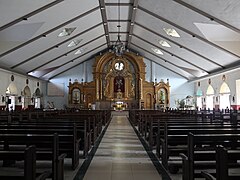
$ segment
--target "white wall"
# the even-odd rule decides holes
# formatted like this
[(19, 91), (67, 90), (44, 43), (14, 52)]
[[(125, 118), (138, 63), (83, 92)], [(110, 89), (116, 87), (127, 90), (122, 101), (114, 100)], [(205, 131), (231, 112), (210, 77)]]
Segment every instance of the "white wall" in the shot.
[[(17, 97), (20, 96), (21, 96), (21, 92), (27, 85), (26, 83), (26, 79), (30, 80), (29, 81), (28, 85), (31, 91), (31, 94), (33, 94), (36, 90), (38, 87), (43, 94), (44, 94), (44, 90), (43, 92), (42, 87), (45, 82), (32, 77), (26, 76), (8, 71), (3, 69), (0, 69), (0, 83), (1, 81), (0, 88), (0, 97), (4, 96), (5, 98), (6, 94), (6, 90), (11, 82), (13, 82), (15, 85), (17, 89), (16, 100), (16, 105), (20, 105), (21, 103), (18, 102)], [(0, 104), (1, 106), (5, 105), (5, 102), (2, 102), (1, 98), (0, 100)], [(11, 76), (13, 75), (14, 77), (14, 81), (11, 81)], [(39, 87), (37, 86), (37, 82), (39, 82)]]
[(158, 83), (159, 82), (163, 79), (165, 83), (169, 78), (170, 90), (170, 107), (176, 107), (175, 102), (177, 99), (181, 100), (185, 98), (189, 95), (192, 96), (194, 95), (194, 83), (189, 83), (188, 80), (169, 70), (164, 68), (161, 66), (155, 63), (150, 61), (151, 60), (144, 59), (144, 61), (147, 67), (146, 68), (146, 80), (150, 81), (151, 76), (152, 78), (152, 82), (154, 82), (156, 78)]
[[(45, 102), (50, 101), (50, 102), (54, 102), (55, 106), (55, 108), (61, 109), (68, 105), (68, 88), (70, 78), (72, 83), (73, 82), (76, 80), (78, 80), (78, 82), (82, 82), (82, 78), (84, 82), (88, 82), (93, 81), (92, 67), (94, 62), (95, 62), (95, 59), (94, 58), (84, 62), (77, 66), (69, 70), (50, 80), (51, 83), (64, 83), (64, 96), (61, 97), (57, 96), (46, 96)], [(47, 103), (45, 103), (44, 106), (45, 108), (47, 105)]]
[[(215, 96), (219, 96), (219, 94), (220, 88), (223, 82), (222, 78), (223, 76), (223, 74), (219, 74), (219, 75), (200, 80), (196, 82), (195, 83), (195, 95), (198, 86), (197, 85), (199, 81), (200, 83), (200, 87), (203, 92), (203, 95), (205, 98), (206, 94), (207, 88), (209, 84), (209, 79), (211, 79), (211, 85), (212, 85), (215, 92)], [(230, 89), (231, 93), (230, 92), (231, 105), (240, 105), (240, 104), (237, 104), (238, 99), (237, 98), (236, 84), (236, 80), (240, 79), (240, 75), (239, 70), (235, 70), (224, 74), (226, 78), (225, 82), (227, 83)], [(235, 98), (235, 102), (232, 101), (232, 97), (234, 96)], [(240, 94), (239, 95), (240, 97)]]

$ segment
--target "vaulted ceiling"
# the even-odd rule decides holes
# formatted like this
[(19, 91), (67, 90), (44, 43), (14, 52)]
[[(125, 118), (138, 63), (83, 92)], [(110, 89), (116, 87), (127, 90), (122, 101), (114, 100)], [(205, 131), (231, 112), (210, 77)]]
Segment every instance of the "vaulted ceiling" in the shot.
[(213, 0), (209, 1), (203, 0), (54, 0), (43, 0), (39, 1), (27, 0), (22, 1), (16, 0), (0, 0), (0, 68), (48, 80), (90, 59), (101, 52), (111, 50), (120, 33), (120, 39), (124, 44), (127, 50), (134, 52), (187, 79), (192, 80), (236, 68), (240, 67), (240, 0)]

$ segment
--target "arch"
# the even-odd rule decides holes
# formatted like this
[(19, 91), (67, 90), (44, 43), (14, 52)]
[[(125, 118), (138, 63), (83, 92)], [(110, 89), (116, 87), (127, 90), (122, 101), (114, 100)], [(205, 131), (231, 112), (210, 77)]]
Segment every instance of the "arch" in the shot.
[(219, 95), (220, 93), (219, 102), (220, 100), (219, 104), (219, 108), (221, 109), (225, 109), (230, 107), (230, 94), (231, 92), (229, 87), (227, 83), (225, 82), (223, 82), (220, 88)]
[(213, 85), (209, 85), (207, 89), (206, 96), (207, 94), (206, 99), (206, 108), (212, 110), (214, 106), (213, 107), (214, 101), (215, 100), (213, 100), (215, 92), (212, 86)]
[(200, 87), (199, 86), (196, 92), (196, 105), (198, 109), (202, 109), (203, 106), (201, 105), (203, 104), (202, 99), (203, 93)]
[(18, 93), (16, 85), (12, 82), (11, 82), (7, 88), (6, 93), (6, 95), (13, 96), (17, 96)]
[(35, 91), (34, 96), (35, 96), (34, 105), (35, 108), (41, 108), (41, 92), (39, 88), (38, 87)]
[(204, 94), (203, 93), (200, 87), (198, 87), (196, 94), (197, 97), (200, 97)]
[(26, 86), (23, 91), (24, 98), (25, 97), (31, 97), (31, 91), (29, 87), (27, 86)]
[(25, 88), (23, 90), (22, 106), (23, 109), (27, 109), (29, 106), (30, 104), (31, 106), (31, 91), (29, 87), (30, 86), (25, 86)]
[(220, 88), (220, 92), (218, 93), (223, 94), (230, 94), (230, 92), (231, 92), (229, 87), (227, 83), (225, 82), (223, 82)]
[(214, 93), (215, 93), (213, 88), (212, 85), (209, 85), (206, 92), (206, 95), (214, 95)]
[(37, 97), (41, 97), (41, 92), (39, 88), (38, 87), (35, 91), (35, 96)]

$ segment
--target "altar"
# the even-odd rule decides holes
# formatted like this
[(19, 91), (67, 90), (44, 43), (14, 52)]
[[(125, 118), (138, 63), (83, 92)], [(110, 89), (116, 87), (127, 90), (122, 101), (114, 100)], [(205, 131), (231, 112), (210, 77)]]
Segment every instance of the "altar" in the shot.
[(118, 101), (116, 102), (112, 105), (113, 109), (114, 110), (119, 111), (128, 109), (127, 108), (127, 103), (125, 103), (121, 101)]
[(93, 65), (93, 81), (89, 82), (83, 82), (83, 78), (81, 82), (79, 82), (76, 80), (72, 81), (70, 78), (69, 83), (69, 87), (68, 102), (69, 107), (89, 108), (89, 105), (95, 105), (95, 109), (112, 109), (116, 110), (135, 109), (153, 109), (162, 105), (164, 109), (169, 106), (169, 100), (170, 94), (169, 87), (169, 82), (166, 83), (161, 80), (160, 82), (150, 82), (146, 81), (146, 65), (144, 62), (143, 57), (130, 52), (126, 52), (121, 56), (116, 56), (113, 52), (108, 52), (95, 57), (95, 62)]

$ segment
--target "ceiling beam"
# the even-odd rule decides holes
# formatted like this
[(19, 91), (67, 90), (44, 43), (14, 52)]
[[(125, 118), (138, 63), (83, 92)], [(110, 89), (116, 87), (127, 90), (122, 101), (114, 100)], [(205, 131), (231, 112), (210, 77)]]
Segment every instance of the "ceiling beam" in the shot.
[[(76, 60), (77, 59), (78, 59), (90, 53), (91, 53), (96, 50), (105, 45), (107, 45), (107, 43), (104, 43), (100, 45), (89, 51), (84, 54), (77, 57), (68, 61), (65, 63), (61, 65), (61, 67)], [(72, 69), (72, 68), (77, 66), (86, 61), (88, 60), (83, 60), (85, 61), (82, 61), (79, 63), (63, 71), (62, 71), (59, 73), (49, 78), (50, 79), (51, 79), (71, 69)], [(40, 76), (43, 77), (44, 75)], [(49, 73), (44, 74), (46, 75), (47, 74)]]
[(187, 79), (189, 82), (189, 78), (186, 77), (181, 74), (180, 74), (175, 71), (174, 71), (171, 69), (165, 66), (164, 66), (158, 62), (155, 61), (150, 59), (151, 58), (149, 58), (145, 56), (143, 56), (144, 58), (152, 62), (153, 62), (158, 65), (176, 74), (177, 74), (185, 79)]
[[(169, 61), (168, 61), (165, 59), (161, 57), (160, 57), (148, 50), (147, 50), (144, 48), (135, 44), (136, 43), (131, 43), (131, 44), (140, 49), (143, 50), (143, 51), (148, 53), (159, 59), (160, 59), (166, 63), (168, 63), (182, 70), (186, 72), (184, 69), (181, 68), (183, 67), (178, 66), (175, 64)], [(189, 79), (178, 72), (171, 70), (173, 72), (187, 79)], [(166, 67), (167, 66), (163, 66), (167, 69), (170, 70), (170, 68)], [(196, 76), (188, 72), (186, 73), (193, 75), (191, 76)]]
[[(55, 1), (54, 1), (46, 5), (31, 12), (27, 14), (12, 21), (0, 27), (0, 31), (1, 31), (22, 21), (24, 21), (33, 16), (39, 13), (40, 13), (45, 10), (52, 7), (53, 6), (57, 5), (57, 4), (62, 2), (65, 0), (57, 0)], [(11, 13), (10, 11), (9, 13)]]
[(98, 8), (100, 7), (96, 7), (76, 17), (72, 18), (72, 19), (61, 24), (41, 34), (21, 44), (1, 54), (0, 53), (0, 58), (10, 53), (27, 45), (41, 38), (46, 38), (47, 35), (59, 29), (64, 27), (65, 26), (77, 20), (94, 12), (100, 9)]
[(192, 50), (187, 47), (180, 44), (175, 41), (171, 40), (171, 39), (164, 36), (159, 33), (156, 32), (149, 28), (147, 28), (147, 27), (136, 22), (135, 21), (135, 25), (136, 25), (156, 35), (176, 45), (180, 47), (178, 48), (182, 48), (185, 49), (190, 52), (210, 62), (222, 68), (223, 69), (224, 67), (220, 64), (208, 58), (207, 57), (200, 54)]
[(110, 47), (110, 41), (109, 34), (109, 30), (107, 20), (108, 22), (106, 12), (106, 5), (104, 0), (99, 0), (100, 7), (102, 18), (104, 28), (106, 39), (107, 45), (108, 43), (108, 47)]
[(164, 49), (159, 46), (156, 45), (142, 38), (137, 35), (133, 34), (133, 36), (151, 45), (152, 46), (156, 47), (161, 50), (167, 53), (171, 56), (173, 56), (191, 65), (195, 67), (195, 68), (199, 68), (198, 69), (203, 71), (209, 73), (209, 72), (202, 68), (198, 66), (183, 58), (179, 56)]
[(95, 41), (104, 36), (106, 35), (103, 35), (105, 34), (101, 35), (91, 40), (84, 44), (69, 51), (64, 53), (59, 56), (57, 56), (57, 57), (53, 59), (48, 61), (49, 62), (44, 63), (41, 65), (37, 67), (36, 67), (28, 72), (29, 73), (35, 71), (40, 68), (59, 59), (60, 58), (67, 55), (68, 54), (72, 52), (85, 46), (86, 45), (87, 45)]
[(131, 20), (127, 20), (121, 19), (120, 20), (114, 19), (109, 19), (106, 21), (111, 23), (112, 22), (128, 22), (126, 23), (131, 22)]
[(116, 3), (105, 3), (105, 6), (120, 6), (118, 5), (123, 6), (133, 6), (133, 3), (118, 3), (120, 4)]
[(111, 31), (113, 32), (109, 32), (109, 34), (119, 34), (117, 33), (122, 34), (128, 34), (130, 32), (123, 32)]
[(239, 71), (240, 67), (240, 64), (224, 69), (223, 70), (212, 73), (211, 74), (196, 78), (193, 79), (188, 82), (194, 82), (202, 80), (211, 78), (222, 75), (222, 74), (226, 74), (232, 72)]
[(185, 2), (181, 0), (172, 0), (175, 1), (177, 3), (178, 3), (187, 8), (193, 10), (191, 11), (197, 12), (197, 13), (202, 15), (203, 16), (204, 16), (209, 19), (209, 20), (214, 21), (234, 31), (238, 33), (240, 33), (240, 29), (239, 29), (236, 27), (232, 26), (232, 25), (225, 22), (220, 19), (216, 18), (218, 17), (212, 16), (212, 15), (205, 12)]
[(13, 69), (26, 63), (45, 53), (46, 53), (51, 50), (57, 48), (63, 44), (75, 38), (88, 32), (96, 28), (101, 25), (103, 24), (101, 23), (98, 24), (93, 26), (87, 29), (86, 30), (79, 33), (59, 43), (41, 52), (40, 52), (37, 54), (17, 64), (11, 67), (11, 69)]
[(133, 5), (132, 12), (130, 16), (130, 23), (128, 25), (128, 30), (129, 34), (127, 38), (128, 44), (127, 43), (127, 48), (129, 48), (131, 43), (132, 36), (134, 24), (135, 23), (136, 13), (138, 5), (138, 0), (134, 0)]
[(187, 29), (172, 22), (154, 13), (153, 12), (146, 9), (140, 6), (138, 6), (138, 10), (139, 9), (148, 14), (160, 20), (173, 26), (190, 35), (192, 35), (193, 38), (196, 38), (216, 48), (223, 51), (236, 57), (240, 58), (240, 56), (239, 55), (232, 52), (212, 42), (200, 36), (199, 35), (192, 32)]

